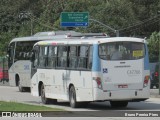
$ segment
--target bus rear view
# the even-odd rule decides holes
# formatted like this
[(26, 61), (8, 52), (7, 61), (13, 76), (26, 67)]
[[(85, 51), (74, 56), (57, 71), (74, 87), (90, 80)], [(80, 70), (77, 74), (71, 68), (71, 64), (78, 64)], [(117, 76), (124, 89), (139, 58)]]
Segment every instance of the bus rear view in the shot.
[[(136, 38), (112, 38), (107, 41), (100, 41), (98, 47), (98, 53), (99, 57), (93, 60), (93, 71), (99, 71), (99, 74), (94, 76), (96, 83), (98, 88), (95, 87), (94, 92), (98, 94), (94, 94), (95, 100), (109, 100), (112, 106), (115, 107), (123, 107), (127, 106), (128, 102), (131, 101), (141, 101), (145, 100), (149, 98), (149, 88), (150, 84), (149, 75), (150, 74), (149, 69), (149, 64), (147, 46), (145, 42), (145, 40)], [(95, 67), (94, 64), (97, 64), (101, 67)]]
[(41, 96), (42, 102), (46, 104), (53, 100), (55, 104), (59, 99), (69, 101), (72, 108), (86, 105), (90, 102), (103, 101), (110, 101), (112, 107), (126, 107), (130, 101), (143, 101), (149, 98), (150, 85), (149, 74), (150, 74), (149, 67), (148, 53), (147, 46), (145, 40), (137, 38), (125, 37), (106, 38), (100, 37), (85, 37), (81, 38), (77, 38), (59, 39), (51, 41), (43, 41), (39, 42), (34, 45), (34, 51), (32, 63), (32, 70), (33, 74), (31, 82), (31, 94), (34, 96)]

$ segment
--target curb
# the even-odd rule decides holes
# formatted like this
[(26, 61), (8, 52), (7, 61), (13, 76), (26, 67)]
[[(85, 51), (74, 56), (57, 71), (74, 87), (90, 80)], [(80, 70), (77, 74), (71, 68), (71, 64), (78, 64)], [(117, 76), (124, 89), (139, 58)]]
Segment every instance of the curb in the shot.
[(160, 95), (150, 95), (151, 98), (160, 98)]

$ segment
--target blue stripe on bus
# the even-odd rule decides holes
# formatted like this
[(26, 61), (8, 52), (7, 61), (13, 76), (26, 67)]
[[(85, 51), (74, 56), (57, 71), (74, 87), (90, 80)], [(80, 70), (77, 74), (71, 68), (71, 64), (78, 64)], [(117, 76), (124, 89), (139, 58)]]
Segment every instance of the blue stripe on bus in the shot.
[(144, 60), (144, 70), (149, 70), (150, 69), (149, 66), (149, 58), (147, 45), (145, 43), (146, 53)]
[(98, 52), (98, 44), (94, 44), (93, 47), (93, 60), (92, 71), (96, 72), (100, 72), (101, 70), (100, 60)]

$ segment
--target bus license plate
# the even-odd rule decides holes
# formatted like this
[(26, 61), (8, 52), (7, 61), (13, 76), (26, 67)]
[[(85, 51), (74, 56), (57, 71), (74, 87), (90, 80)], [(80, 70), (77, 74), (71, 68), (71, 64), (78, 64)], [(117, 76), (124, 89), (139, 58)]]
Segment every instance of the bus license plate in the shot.
[(128, 88), (128, 85), (118, 85), (118, 88)]

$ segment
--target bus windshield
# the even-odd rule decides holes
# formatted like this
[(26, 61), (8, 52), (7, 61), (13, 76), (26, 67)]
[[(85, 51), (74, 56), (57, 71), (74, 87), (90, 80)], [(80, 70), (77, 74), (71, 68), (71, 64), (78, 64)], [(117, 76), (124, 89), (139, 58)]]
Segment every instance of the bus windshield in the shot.
[(111, 42), (107, 43), (103, 43), (99, 45), (99, 56), (101, 59), (108, 60), (134, 60), (143, 58), (145, 55), (145, 48), (143, 43), (135, 42)]
[(30, 58), (31, 51), (33, 47), (33, 45), (34, 45), (36, 41), (31, 41), (33, 42), (17, 42), (15, 52), (15, 60), (29, 60)]

